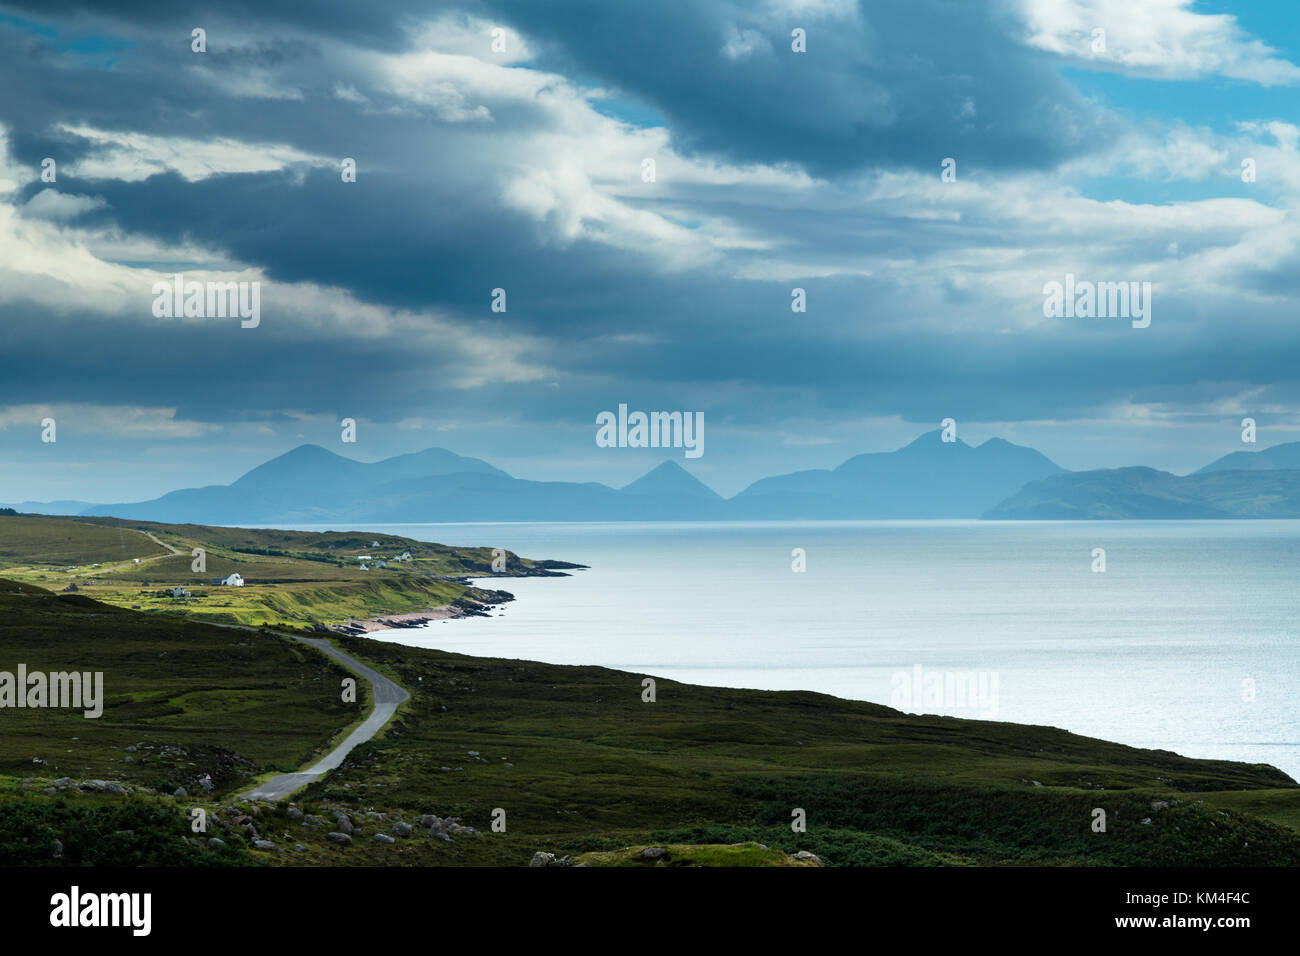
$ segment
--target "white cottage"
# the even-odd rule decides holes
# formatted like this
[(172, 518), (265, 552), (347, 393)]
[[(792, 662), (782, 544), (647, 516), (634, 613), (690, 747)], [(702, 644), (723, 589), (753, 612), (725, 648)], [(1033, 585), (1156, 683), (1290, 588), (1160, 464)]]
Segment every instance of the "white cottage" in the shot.
[(240, 587), (244, 586), (244, 579), (237, 573), (233, 573), (220, 582), (225, 586)]

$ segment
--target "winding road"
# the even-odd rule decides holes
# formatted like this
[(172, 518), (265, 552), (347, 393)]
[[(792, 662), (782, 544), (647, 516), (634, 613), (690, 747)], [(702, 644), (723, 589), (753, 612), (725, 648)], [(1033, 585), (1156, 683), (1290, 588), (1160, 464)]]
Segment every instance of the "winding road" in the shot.
[(276, 632), (313, 647), (366, 679), (371, 685), (374, 705), (369, 717), (338, 746), (312, 767), (304, 771), (279, 775), (258, 785), (255, 789), (242, 795), (242, 799), (277, 800), (314, 781), (327, 772), (338, 767), (353, 748), (373, 737), (395, 713), (397, 707), (411, 696), (399, 685), (353, 657), (339, 650), (326, 640)]
[[(240, 799), (277, 800), (312, 782), (340, 765), (350, 751), (360, 744), (373, 738), (394, 714), (399, 705), (409, 699), (410, 694), (401, 686), (355, 658), (339, 650), (325, 639), (306, 637), (282, 631), (274, 631), (279, 635), (311, 646), (369, 682), (372, 691), (373, 707), (369, 716), (337, 747), (307, 770), (279, 775), (270, 779), (241, 795)], [(139, 559), (142, 564), (182, 554), (181, 550), (157, 538), (152, 532), (132, 528), (169, 553)], [(257, 627), (201, 621), (212, 626), (258, 631)], [(129, 565), (83, 571), (82, 576), (99, 574)]]

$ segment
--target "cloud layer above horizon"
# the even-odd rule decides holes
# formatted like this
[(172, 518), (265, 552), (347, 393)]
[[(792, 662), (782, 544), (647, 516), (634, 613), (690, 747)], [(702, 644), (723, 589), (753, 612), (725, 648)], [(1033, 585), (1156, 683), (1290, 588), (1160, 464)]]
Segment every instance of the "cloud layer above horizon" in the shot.
[[(1070, 469), (1140, 463), (1186, 471), (1234, 449), (1243, 415), (1259, 420), (1261, 446), (1300, 438), (1295, 305), (1300, 273), (1300, 127), (1294, 123), (1300, 38), (1273, 25), (1272, 6), (1178, 0), (916, 0), (905, 5), (826, 0), (667, 0), (654, 4), (505, 0), (315, 6), (242, 0), (213, 15), (200, 5), (36, 0), (0, 4), (0, 322), (4, 337), (0, 398), (1, 499), (143, 499), (180, 486), (227, 482), (259, 461), (308, 440), (366, 460), (435, 445), (487, 459), (522, 477), (626, 482), (659, 462), (653, 454), (596, 448), (595, 414), (619, 406), (705, 412), (709, 452), (691, 469), (726, 494), (770, 473), (833, 465), (859, 451), (891, 449), (952, 416), (969, 442), (995, 435), (1035, 446)], [(1152, 323), (1044, 316), (1044, 285), (1069, 275), (1095, 282), (1151, 282)], [(262, 322), (154, 315), (152, 287), (177, 272), (192, 280), (260, 282)], [(342, 417), (359, 422), (357, 446), (337, 444)], [(40, 419), (59, 421), (58, 445), (41, 445)], [(791, 312), (791, 289), (805, 289), (807, 312)], [(191, 50), (193, 28), (206, 31), (206, 53)], [(343, 182), (339, 163), (355, 159), (356, 182)], [(493, 289), (505, 289), (507, 311), (492, 311)], [(44, 159), (55, 159), (57, 180), (42, 181)]]

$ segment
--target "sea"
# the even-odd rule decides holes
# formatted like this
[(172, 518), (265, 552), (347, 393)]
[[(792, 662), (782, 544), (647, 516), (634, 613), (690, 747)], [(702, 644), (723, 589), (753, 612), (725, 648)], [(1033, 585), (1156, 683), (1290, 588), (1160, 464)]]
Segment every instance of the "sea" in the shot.
[(1271, 764), (1300, 780), (1300, 520), (1068, 522), (906, 521), (599, 523), (379, 524), (359, 528), (452, 545), (500, 547), (530, 558), (553, 558), (589, 566), (564, 578), (485, 578), (475, 583), (507, 590), (517, 597), (485, 618), (466, 618), (374, 633), (371, 638), (476, 655), (612, 667), (647, 676), (722, 687), (812, 691), (895, 706), (905, 711), (1053, 726), (1092, 737), (1198, 757)]

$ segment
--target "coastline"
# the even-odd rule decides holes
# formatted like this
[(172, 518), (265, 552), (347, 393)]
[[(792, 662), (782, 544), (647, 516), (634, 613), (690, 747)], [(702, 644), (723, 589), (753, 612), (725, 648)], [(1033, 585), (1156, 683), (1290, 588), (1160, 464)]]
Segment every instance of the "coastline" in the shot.
[(504, 590), (489, 590), (474, 588), (481, 600), (465, 597), (459, 598), (449, 604), (430, 607), (422, 611), (375, 615), (364, 619), (351, 618), (341, 624), (322, 627), (323, 631), (354, 636), (363, 636), (377, 631), (407, 628), (418, 628), (432, 622), (470, 617), (487, 617), (490, 611), (499, 605), (514, 600), (514, 595)]

